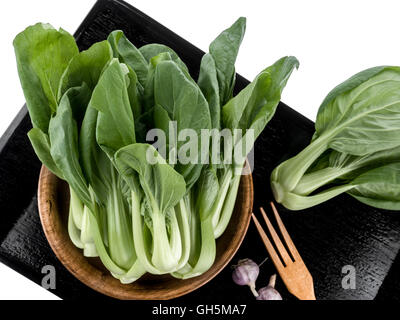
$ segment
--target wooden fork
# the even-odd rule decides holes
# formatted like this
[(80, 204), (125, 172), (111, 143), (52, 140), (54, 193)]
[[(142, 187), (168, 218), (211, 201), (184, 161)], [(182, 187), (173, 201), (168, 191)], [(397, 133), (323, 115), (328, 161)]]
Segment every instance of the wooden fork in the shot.
[(279, 274), (286, 286), (289, 292), (301, 300), (316, 300), (314, 290), (313, 280), (311, 275), (298, 252), (289, 235), (273, 203), (271, 202), (271, 206), (281, 233), (291, 254), (290, 256), (267, 216), (262, 207), (260, 209), (266, 224), (273, 240), (278, 251), (277, 253), (268, 237), (253, 212), (252, 218), (272, 260)]

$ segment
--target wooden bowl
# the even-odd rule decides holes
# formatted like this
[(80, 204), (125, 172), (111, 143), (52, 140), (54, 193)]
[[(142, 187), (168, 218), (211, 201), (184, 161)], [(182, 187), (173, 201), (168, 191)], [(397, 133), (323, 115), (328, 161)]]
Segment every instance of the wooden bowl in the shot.
[(241, 244), (248, 228), (251, 216), (253, 201), (253, 186), (251, 174), (242, 176), (234, 211), (230, 222), (225, 232), (216, 242), (216, 258), (212, 267), (205, 273), (200, 276), (185, 280), (176, 279), (169, 275), (155, 276), (147, 274), (132, 284), (122, 284), (105, 269), (98, 258), (84, 258), (82, 251), (73, 245), (68, 235), (67, 224), (69, 201), (69, 191), (66, 183), (58, 178), (43, 165), (40, 174), (38, 192), (38, 200), (40, 219), (47, 239), (53, 251), (64, 266), (77, 278), (82, 282), (93, 289), (108, 296), (120, 299), (155, 300), (165, 300), (175, 298), (186, 294), (202, 286), (212, 279), (229, 263)]

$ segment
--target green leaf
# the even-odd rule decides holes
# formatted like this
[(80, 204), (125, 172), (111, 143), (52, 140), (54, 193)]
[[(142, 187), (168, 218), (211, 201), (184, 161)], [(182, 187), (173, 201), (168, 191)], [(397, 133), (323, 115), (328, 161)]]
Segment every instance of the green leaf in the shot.
[(104, 204), (109, 195), (111, 186), (111, 178), (110, 174), (112, 169), (112, 165), (109, 158), (98, 145), (96, 139), (96, 131), (98, 115), (98, 111), (89, 105), (86, 112), (81, 128), (79, 141), (80, 161), (82, 165), (83, 172), (87, 180), (93, 189), (98, 198), (99, 202)]
[(95, 89), (94, 89), (90, 103), (91, 106), (99, 111), (97, 127), (97, 141), (103, 150), (112, 159), (115, 152), (119, 149), (135, 142), (135, 133), (134, 120), (127, 90), (126, 76), (129, 71), (125, 64), (120, 64), (117, 58), (113, 60), (103, 73)]
[(232, 129), (255, 129), (255, 139), (262, 132), (266, 125), (273, 116), (281, 98), (281, 94), (293, 70), (298, 67), (298, 62), (296, 58), (292, 57), (284, 57), (271, 66), (267, 68), (258, 75), (255, 80), (251, 83), (236, 96), (232, 99), (224, 106), (222, 111), (223, 121), (226, 127)]
[(150, 112), (154, 106), (155, 105), (154, 96), (154, 79), (156, 66), (161, 62), (164, 61), (168, 61), (172, 60), (171, 54), (167, 52), (162, 52), (150, 59), (150, 63), (146, 82), (144, 89), (143, 96), (144, 104), (146, 108), (146, 112)]
[(114, 54), (114, 58), (118, 58), (122, 62), (129, 66), (133, 70), (135, 71), (142, 86), (146, 85), (146, 81), (148, 72), (148, 63), (140, 51), (129, 41), (121, 30), (116, 30), (111, 32), (108, 38), (108, 40), (112, 47)]
[(81, 83), (83, 84), (79, 87), (73, 87), (68, 90), (68, 95), (71, 107), (73, 113), (73, 117), (77, 123), (78, 127), (80, 127), (84, 117), (89, 102), (91, 98), (92, 92), (90, 88), (85, 83)]
[[(195, 84), (195, 81), (191, 77), (186, 66), (179, 58), (176, 53), (167, 47), (160, 45), (149, 45), (148, 50), (144, 50), (145, 54), (150, 56), (157, 53), (158, 54), (149, 58), (149, 66), (147, 79), (146, 83), (144, 87), (144, 95), (143, 100), (147, 111), (151, 110), (154, 106), (155, 102), (154, 97), (154, 80), (155, 72), (157, 65), (164, 61), (174, 61), (188, 80)], [(147, 49), (147, 46), (141, 48)]]
[(88, 189), (88, 185), (83, 175), (79, 161), (78, 142), (78, 131), (76, 122), (73, 118), (73, 115), (68, 94), (68, 90), (61, 100), (55, 116), (50, 121), (49, 128), (50, 146), (51, 144), (50, 152), (55, 163), (62, 173), (63, 177), (73, 189), (84, 204), (90, 208), (92, 208), (91, 198)]
[(140, 117), (142, 113), (142, 101), (143, 89), (141, 85), (138, 81), (138, 77), (136, 73), (128, 66), (127, 66), (129, 71), (126, 77), (127, 79), (127, 89), (130, 103), (134, 119), (136, 119)]
[(378, 67), (363, 71), (341, 84), (330, 93), (321, 106), (317, 116), (316, 127), (316, 134), (314, 138), (321, 137), (327, 140), (328, 147), (338, 151), (355, 155), (363, 155), (395, 147), (400, 145), (399, 137), (400, 133), (400, 67)]
[(150, 108), (150, 109), (146, 111), (141, 113), (141, 115), (137, 118), (135, 118), (135, 129), (136, 141), (142, 143), (146, 142), (146, 138), (147, 134), (150, 129), (154, 128), (153, 119), (154, 108)]
[(246, 26), (246, 18), (241, 17), (229, 28), (222, 32), (210, 45), (209, 51), (214, 59), (217, 70), (217, 74), (219, 86), (220, 101), (222, 105), (229, 101), (232, 96), (235, 83), (235, 63), (243, 37), (244, 37)]
[[(281, 94), (293, 70), (298, 67), (298, 62), (296, 58), (292, 57), (283, 57), (274, 64), (266, 69), (257, 76), (255, 80), (251, 83), (236, 96), (229, 101), (222, 109), (222, 117), (224, 125), (231, 130), (238, 129), (242, 130), (242, 139), (234, 135), (234, 145), (242, 144), (242, 154), (235, 154), (235, 159), (238, 163), (240, 170), (247, 155), (252, 149), (255, 140), (261, 133), (274, 114), (281, 98)], [(254, 131), (246, 131), (249, 129)]]
[(170, 128), (171, 127), (169, 127), (172, 120), (169, 115), (169, 114), (166, 109), (157, 104), (154, 108), (154, 123), (155, 127), (161, 130), (167, 135)]
[(94, 44), (87, 50), (81, 52), (71, 60), (61, 79), (58, 90), (58, 98), (59, 100), (69, 88), (80, 86), (84, 83), (92, 90), (94, 89), (102, 72), (112, 58), (112, 50), (110, 45), (107, 41), (103, 41)]
[(58, 168), (53, 159), (50, 153), (50, 141), (48, 135), (44, 133), (38, 128), (33, 128), (28, 132), (28, 136), (36, 154), (41, 162), (52, 172), (60, 178), (63, 179), (62, 172)]
[[(207, 102), (198, 86), (187, 78), (177, 64), (172, 61), (163, 61), (157, 65), (155, 75), (155, 89), (155, 103), (163, 108), (168, 112), (169, 118), (177, 123), (177, 131), (178, 135), (184, 129), (192, 129), (197, 134), (197, 138), (201, 136), (201, 129), (211, 129), (211, 123), (210, 114)], [(176, 170), (184, 175), (189, 190), (197, 179), (201, 170), (201, 153), (200, 143), (197, 147), (197, 160), (187, 164), (182, 164), (178, 163)], [(186, 143), (178, 140), (177, 148), (179, 149)]]
[(364, 173), (350, 183), (356, 187), (348, 192), (348, 193), (363, 203), (378, 208), (390, 210), (400, 210), (400, 162), (399, 162), (379, 167)]
[[(171, 159), (170, 151), (170, 147), (175, 148), (174, 153), (177, 157), (176, 143), (174, 138), (173, 141), (169, 141), (170, 138), (169, 133), (170, 128), (174, 128), (171, 125), (172, 123), (168, 113), (162, 106), (156, 105), (153, 110), (154, 110), (153, 116), (154, 118), (154, 127), (164, 132), (166, 136), (165, 145), (161, 145), (163, 144), (162, 138), (158, 137), (156, 142), (158, 147), (158, 151), (169, 163), (173, 167), (176, 163), (176, 158)], [(166, 149), (160, 149), (164, 147)]]
[[(137, 143), (125, 147), (121, 149), (116, 153), (115, 158), (116, 164), (120, 172), (128, 182), (137, 173), (144, 192), (151, 203), (156, 205), (160, 213), (165, 214), (168, 209), (174, 207), (180, 200), (186, 192), (186, 185), (182, 176), (166, 163), (165, 159), (150, 145)], [(155, 163), (151, 164), (148, 157), (152, 157)]]
[(329, 93), (323, 101), (319, 109), (321, 116), (325, 113), (327, 108), (331, 108), (329, 106), (332, 102), (335, 99), (339, 96), (348, 92), (349, 92), (379, 73), (384, 70), (385, 66), (379, 66), (364, 70), (354, 75), (347, 80), (337, 86), (332, 90)]
[(179, 67), (187, 73), (188, 73), (188, 69), (186, 65), (185, 64), (176, 53), (175, 51), (168, 47), (164, 45), (160, 44), (147, 44), (149, 45), (142, 46), (139, 50), (146, 60), (150, 63), (153, 57), (155, 57), (163, 53), (168, 53), (173, 61), (178, 64)]
[(208, 103), (210, 112), (211, 120), (211, 127), (213, 128), (220, 129), (221, 113), (220, 109), (221, 109), (219, 93), (219, 86), (217, 76), (217, 72), (215, 64), (213, 57), (209, 54), (205, 54), (202, 59), (200, 67), (200, 71), (198, 80), (198, 84), (204, 95)]
[(69, 62), (74, 56), (78, 54), (78, 49), (74, 39), (71, 35), (62, 29), (58, 30), (54, 29), (51, 25), (39, 23), (29, 27), (15, 37), (13, 42), (16, 56), (18, 71), (33, 126), (39, 128), (42, 132), (47, 133), (51, 114), (57, 110), (57, 93), (60, 79)]

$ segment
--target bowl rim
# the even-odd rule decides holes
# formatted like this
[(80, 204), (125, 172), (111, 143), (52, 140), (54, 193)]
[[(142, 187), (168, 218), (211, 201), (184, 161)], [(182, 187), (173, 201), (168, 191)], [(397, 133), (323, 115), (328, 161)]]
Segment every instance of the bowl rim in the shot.
[[(201, 287), (210, 281), (221, 272), (232, 259), (241, 245), (248, 230), (250, 222), (254, 199), (254, 195), (252, 174), (242, 175), (240, 183), (240, 188), (245, 187), (248, 193), (241, 205), (242, 211), (247, 208), (247, 212), (244, 212), (240, 231), (242, 232), (234, 237), (234, 242), (229, 245), (229, 252), (218, 259), (217, 257), (212, 267), (202, 275), (185, 280), (179, 280), (183, 284), (174, 290), (172, 290), (161, 287), (157, 289), (148, 289), (139, 287), (134, 290), (127, 290), (133, 284), (122, 284), (107, 272), (103, 271), (91, 264), (87, 258), (83, 256), (82, 250), (74, 246), (69, 237), (66, 226), (61, 222), (58, 210), (54, 213), (54, 208), (57, 208), (57, 184), (66, 183), (53, 174), (48, 168), (42, 165), (39, 178), (38, 191), (38, 207), (41, 224), (47, 240), (52, 250), (58, 259), (71, 274), (80, 281), (97, 292), (104, 294), (110, 297), (125, 300), (167, 300), (183, 296)], [(237, 197), (235, 205), (236, 209), (238, 199)]]

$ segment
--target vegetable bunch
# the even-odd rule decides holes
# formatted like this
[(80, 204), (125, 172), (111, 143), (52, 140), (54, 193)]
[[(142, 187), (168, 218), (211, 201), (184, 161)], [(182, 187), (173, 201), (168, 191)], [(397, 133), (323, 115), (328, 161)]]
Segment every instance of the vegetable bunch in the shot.
[[(172, 49), (160, 44), (149, 44), (137, 49), (120, 30), (112, 32), (106, 41), (95, 43), (88, 50), (79, 52), (73, 37), (65, 31), (40, 23), (29, 27), (15, 38), (14, 43), (19, 74), (33, 126), (28, 135), (38, 157), (47, 168), (70, 185), (69, 235), (74, 244), (83, 250), (85, 256), (98, 256), (106, 268), (123, 283), (133, 282), (145, 273), (160, 274), (169, 273), (178, 278), (190, 278), (201, 274), (209, 269), (215, 258), (215, 241), (226, 229), (234, 207), (242, 169), (247, 155), (258, 136), (273, 115), (280, 99), (281, 93), (292, 71), (299, 64), (294, 57), (284, 57), (260, 73), (253, 82), (234, 97), (235, 75), (235, 62), (245, 30), (245, 18), (240, 18), (212, 42), (208, 53), (203, 57), (197, 82), (191, 77), (185, 64)], [(190, 162), (172, 161), (174, 153), (163, 154), (145, 140), (149, 130), (156, 128), (166, 131), (174, 122), (177, 134), (188, 128), (200, 135), (202, 129), (226, 129), (235, 133), (229, 143), (233, 147), (244, 144), (245, 152), (231, 163), (222, 161), (217, 164), (199, 161), (200, 156), (229, 158), (233, 156), (216, 154), (211, 147), (199, 150), (197, 158)], [(168, 138), (165, 142), (156, 141), (174, 150), (182, 146), (182, 141), (173, 149), (176, 140)], [(245, 136), (237, 135), (236, 129), (243, 130)], [(150, 153), (155, 163), (147, 161)], [(249, 128), (253, 133), (248, 140)]]
[(321, 104), (315, 126), (316, 131), (310, 144), (296, 156), (280, 164), (271, 174), (271, 184), (276, 200), (291, 210), (299, 210), (314, 206), (345, 192), (367, 205), (383, 209), (400, 210), (400, 67), (384, 66), (365, 70), (355, 75), (332, 90)]

